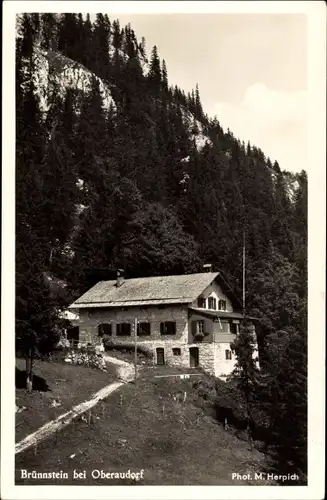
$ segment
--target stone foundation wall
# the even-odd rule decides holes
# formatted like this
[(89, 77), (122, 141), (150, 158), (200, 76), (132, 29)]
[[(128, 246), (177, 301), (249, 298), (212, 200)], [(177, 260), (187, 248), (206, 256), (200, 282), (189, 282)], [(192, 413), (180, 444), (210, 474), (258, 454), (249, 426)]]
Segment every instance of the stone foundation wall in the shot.
[(233, 370), (237, 361), (235, 353), (232, 352), (231, 355), (232, 359), (226, 359), (225, 351), (227, 350), (231, 351), (230, 343), (214, 343), (214, 371), (215, 376), (220, 377), (226, 376), (230, 374)]
[[(164, 354), (165, 364), (172, 366), (190, 368), (190, 348), (195, 347), (199, 349), (199, 367), (203, 368), (208, 373), (215, 376), (215, 352), (213, 344), (187, 344), (171, 340), (165, 341), (156, 340), (154, 341), (146, 341), (138, 342), (138, 344), (153, 354), (153, 363), (157, 365), (157, 348), (161, 348), (164, 349)], [(180, 348), (180, 355), (174, 355), (173, 348)], [(123, 344), (123, 341), (118, 343)]]
[(192, 344), (187, 347), (198, 347), (199, 349), (199, 366), (205, 370), (208, 374), (214, 375), (214, 347), (212, 343), (210, 344), (202, 343), (198, 343), (196, 344)]

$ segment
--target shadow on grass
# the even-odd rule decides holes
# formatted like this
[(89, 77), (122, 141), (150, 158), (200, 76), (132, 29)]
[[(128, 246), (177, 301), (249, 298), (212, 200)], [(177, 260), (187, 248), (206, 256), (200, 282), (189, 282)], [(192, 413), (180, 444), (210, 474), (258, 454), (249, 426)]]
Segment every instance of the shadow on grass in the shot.
[(266, 464), (262, 467), (262, 471), (268, 474), (274, 474), (276, 482), (280, 485), (285, 486), (307, 486), (308, 482), (306, 470), (306, 465), (299, 466), (294, 463), (291, 459), (287, 459), (283, 454), (282, 450), (278, 450), (278, 448), (274, 447), (269, 450), (268, 460), (267, 460)]
[[(45, 379), (37, 375), (33, 375), (33, 382), (32, 389), (38, 391), (44, 392), (51, 391), (51, 390), (47, 383)], [(16, 367), (15, 378), (16, 384), (16, 388), (19, 389), (26, 389), (26, 372), (25, 370), (21, 370)]]
[[(279, 485), (288, 486), (305, 486), (308, 484), (306, 471), (307, 469), (306, 458), (306, 451), (297, 449), (298, 456), (296, 461), (292, 453), (292, 449), (286, 445), (284, 447), (280, 445), (278, 446), (274, 440), (270, 429), (253, 423), (250, 428), (253, 441), (253, 446), (266, 455), (266, 461), (262, 465), (262, 472), (273, 475), (275, 480)], [(225, 417), (229, 424), (235, 432), (235, 436), (243, 441), (247, 441), (247, 424), (245, 420), (238, 417), (234, 409), (222, 407), (214, 404), (215, 419), (223, 425)]]

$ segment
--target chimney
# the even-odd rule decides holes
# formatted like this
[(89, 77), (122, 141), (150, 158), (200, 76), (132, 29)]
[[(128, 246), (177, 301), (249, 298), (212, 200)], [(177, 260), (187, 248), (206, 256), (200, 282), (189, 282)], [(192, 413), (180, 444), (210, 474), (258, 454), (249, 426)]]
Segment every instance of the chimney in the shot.
[(119, 287), (124, 283), (124, 270), (122, 269), (118, 269), (117, 272), (117, 277), (116, 286)]
[(204, 264), (203, 267), (203, 272), (212, 272), (212, 264)]

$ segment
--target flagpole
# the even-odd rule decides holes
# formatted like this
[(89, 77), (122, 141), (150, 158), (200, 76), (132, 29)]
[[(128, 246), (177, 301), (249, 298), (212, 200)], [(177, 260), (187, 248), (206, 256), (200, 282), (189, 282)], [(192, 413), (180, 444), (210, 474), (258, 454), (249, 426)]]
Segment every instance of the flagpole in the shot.
[(243, 285), (242, 283), (243, 291), (242, 304), (243, 312), (243, 316), (245, 319), (245, 281), (246, 277), (245, 268), (246, 263), (245, 244), (245, 230), (243, 230), (243, 265)]
[(137, 318), (135, 318), (134, 327), (134, 336), (135, 334), (134, 341), (134, 361), (135, 377), (135, 381), (136, 383), (137, 375)]

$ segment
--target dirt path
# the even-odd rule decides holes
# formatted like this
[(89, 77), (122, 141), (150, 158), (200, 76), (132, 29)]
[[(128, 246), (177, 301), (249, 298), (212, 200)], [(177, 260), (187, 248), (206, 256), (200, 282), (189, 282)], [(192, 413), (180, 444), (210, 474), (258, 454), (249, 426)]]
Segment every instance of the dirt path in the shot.
[(33, 433), (27, 436), (15, 446), (15, 454), (17, 454), (45, 439), (52, 434), (71, 423), (75, 418), (94, 407), (97, 403), (105, 398), (125, 384), (126, 382), (130, 382), (134, 377), (134, 367), (129, 363), (105, 355), (104, 358), (106, 362), (113, 364), (117, 366), (117, 373), (118, 377), (121, 381), (114, 382), (103, 388), (92, 396), (92, 398), (82, 403), (75, 406), (69, 411), (61, 415), (57, 418), (47, 423)]
[(117, 372), (118, 378), (126, 382), (129, 382), (133, 380), (135, 375), (135, 370), (134, 365), (128, 362), (109, 356), (105, 353), (104, 358), (105, 362), (107, 362), (116, 366), (117, 368)]

